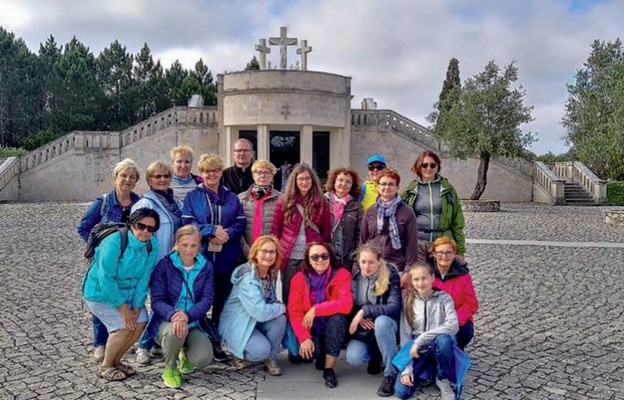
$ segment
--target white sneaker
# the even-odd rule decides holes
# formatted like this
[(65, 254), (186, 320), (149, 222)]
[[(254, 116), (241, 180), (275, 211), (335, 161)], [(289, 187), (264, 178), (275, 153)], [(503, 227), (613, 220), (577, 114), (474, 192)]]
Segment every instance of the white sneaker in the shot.
[(105, 352), (105, 346), (98, 346), (94, 348), (94, 358), (96, 362), (100, 363), (103, 361)]
[(441, 393), (441, 399), (444, 400), (455, 400), (455, 394), (453, 390), (452, 386), (449, 380), (447, 379), (439, 380), (441, 379), (436, 379), (436, 386), (440, 389)]
[(150, 357), (149, 352), (145, 349), (138, 348), (136, 352), (136, 362), (142, 365), (146, 365), (150, 364)]

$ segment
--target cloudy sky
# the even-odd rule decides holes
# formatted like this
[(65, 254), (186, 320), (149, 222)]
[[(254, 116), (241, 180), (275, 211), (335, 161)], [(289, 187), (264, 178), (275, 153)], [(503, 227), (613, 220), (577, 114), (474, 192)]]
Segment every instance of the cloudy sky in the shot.
[[(306, 40), (314, 48), (308, 59), (308, 69), (335, 73), (352, 77), (353, 108), (359, 108), (362, 98), (373, 97), (380, 109), (391, 109), (426, 126), (425, 119), (439, 95), (449, 59), (453, 57), (459, 59), (462, 81), (480, 72), (490, 59), (503, 66), (515, 60), (519, 70), (520, 82), (527, 91), (525, 104), (534, 106), (534, 121), (521, 127), (537, 133), (540, 140), (531, 147), (536, 154), (565, 152), (564, 130), (560, 123), (567, 94), (566, 85), (588, 57), (592, 40), (613, 41), (622, 35), (624, 0), (341, 0), (169, 0), (3, 0), (0, 4), (0, 25), (23, 39), (34, 52), (52, 34), (60, 45), (68, 42), (74, 35), (97, 55), (117, 38), (132, 53), (137, 53), (145, 41), (166, 68), (177, 58), (189, 69), (201, 56), (214, 74), (241, 69), (253, 57), (258, 39), (279, 36), (279, 26), (288, 26), (288, 36)], [(274, 47), (267, 58), (274, 64), (279, 63), (279, 49)], [(294, 48), (289, 48), (289, 64), (297, 59)]]

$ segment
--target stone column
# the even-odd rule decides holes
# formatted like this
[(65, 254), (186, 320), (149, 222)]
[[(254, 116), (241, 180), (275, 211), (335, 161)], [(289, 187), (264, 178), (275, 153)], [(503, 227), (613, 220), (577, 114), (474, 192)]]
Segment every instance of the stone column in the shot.
[(269, 130), (268, 125), (265, 124), (257, 126), (257, 139), (256, 160), (270, 160), (270, 134)]
[(225, 167), (232, 166), (233, 162), (232, 156), (233, 144), (238, 138), (238, 129), (234, 128), (230, 126), (224, 128), (223, 140), (220, 140), (220, 144), (219, 155), (223, 159)]
[(312, 165), (313, 155), (313, 127), (310, 125), (303, 125), (300, 135), (300, 161), (305, 162)]
[(329, 142), (330, 150), (330, 170), (340, 167), (348, 167), (351, 165), (350, 156), (350, 136), (351, 134), (350, 129), (338, 128), (332, 128), (330, 131), (330, 138)]

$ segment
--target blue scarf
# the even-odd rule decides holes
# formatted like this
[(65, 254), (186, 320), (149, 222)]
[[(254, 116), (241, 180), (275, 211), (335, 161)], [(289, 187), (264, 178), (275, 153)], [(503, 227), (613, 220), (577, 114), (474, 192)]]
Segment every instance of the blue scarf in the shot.
[(376, 201), (377, 209), (377, 233), (381, 234), (384, 222), (384, 218), (389, 218), (389, 234), (392, 246), (396, 250), (401, 249), (401, 245), (396, 213), (398, 206), (402, 203), (402, 199), (398, 195), (391, 202), (385, 202), (381, 200), (381, 196), (379, 196)]

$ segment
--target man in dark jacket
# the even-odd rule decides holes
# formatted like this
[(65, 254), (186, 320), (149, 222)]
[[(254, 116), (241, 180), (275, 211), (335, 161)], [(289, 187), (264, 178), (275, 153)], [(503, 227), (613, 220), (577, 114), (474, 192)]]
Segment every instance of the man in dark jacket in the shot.
[(233, 156), (235, 165), (224, 169), (222, 173), (221, 183), (236, 195), (246, 190), (252, 185), (253, 181), (251, 167), (254, 154), (252, 143), (248, 140), (243, 138), (244, 139), (238, 139), (234, 144)]

